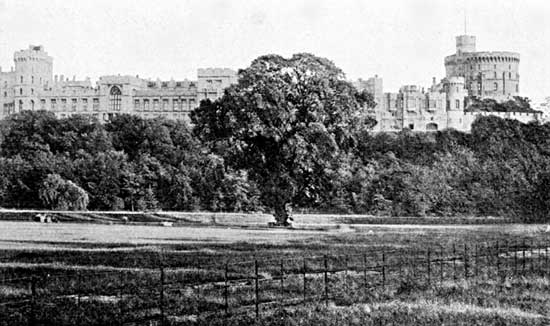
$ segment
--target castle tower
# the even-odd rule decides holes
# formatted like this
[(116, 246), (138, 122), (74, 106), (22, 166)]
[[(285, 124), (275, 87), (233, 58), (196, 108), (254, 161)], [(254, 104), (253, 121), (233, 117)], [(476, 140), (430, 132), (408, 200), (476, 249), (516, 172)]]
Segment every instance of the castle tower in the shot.
[(445, 58), (446, 77), (460, 76), (465, 78), (465, 86), (468, 91), (468, 95), (483, 98), (491, 98), (500, 101), (506, 100), (519, 94), (519, 69), (520, 57), (519, 53), (504, 51), (486, 51), (478, 52), (476, 49), (476, 36), (462, 35), (456, 37), (456, 53)]
[(465, 104), (465, 98), (467, 95), (467, 91), (465, 87), (464, 77), (450, 77), (445, 81), (445, 85), (447, 97), (447, 128), (453, 128), (457, 130), (463, 130), (463, 120)]
[(15, 52), (14, 57), (15, 69), (13, 73), (13, 84), (12, 88), (14, 99), (15, 110), (18, 112), (22, 110), (35, 110), (39, 108), (37, 101), (38, 97), (42, 90), (52, 84), (52, 79), (53, 59), (44, 50), (43, 46), (35, 46), (31, 45), (28, 49)]
[(462, 55), (462, 53), (467, 53), (476, 52), (476, 38), (475, 36), (467, 35), (461, 35), (456, 37), (456, 52), (458, 55)]

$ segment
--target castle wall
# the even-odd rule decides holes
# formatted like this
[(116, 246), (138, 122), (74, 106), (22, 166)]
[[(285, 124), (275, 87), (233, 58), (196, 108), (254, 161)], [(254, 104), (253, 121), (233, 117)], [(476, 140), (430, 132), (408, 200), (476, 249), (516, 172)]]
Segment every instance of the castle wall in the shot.
[(469, 96), (476, 96), (482, 98), (493, 98), (503, 100), (519, 94), (519, 67), (520, 57), (518, 53), (510, 52), (475, 52), (473, 53), (465, 53), (452, 55), (445, 58), (446, 77), (457, 76), (464, 77)]
[(8, 72), (0, 72), (0, 119), (23, 110), (45, 110), (53, 112), (57, 117), (62, 118), (77, 114), (91, 115), (102, 121), (107, 121), (122, 113), (134, 114), (146, 118), (164, 117), (170, 119), (188, 119), (189, 112), (197, 107), (202, 99), (208, 98), (214, 100), (222, 96), (225, 88), (237, 82), (237, 73), (230, 69), (211, 68), (198, 70), (198, 81), (154, 81), (142, 79), (137, 76), (102, 76), (94, 87), (88, 77), (84, 80), (69, 79), (62, 75), (53, 77), (53, 60), (44, 50), (42, 46), (31, 46), (27, 49), (15, 52), (14, 56), (15, 70)]

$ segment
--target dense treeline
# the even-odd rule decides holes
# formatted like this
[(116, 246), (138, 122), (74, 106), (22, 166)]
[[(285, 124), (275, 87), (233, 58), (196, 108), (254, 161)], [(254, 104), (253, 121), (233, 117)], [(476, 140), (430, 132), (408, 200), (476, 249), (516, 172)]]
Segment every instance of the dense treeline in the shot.
[[(234, 170), (225, 164), (224, 159), (202, 144), (190, 126), (184, 122), (159, 119), (147, 120), (124, 114), (106, 124), (101, 124), (84, 115), (57, 120), (51, 112), (28, 112), (14, 114), (2, 122), (0, 144), (0, 206), (12, 208), (47, 208), (105, 210), (137, 210), (152, 209), (175, 210), (248, 211), (267, 210), (261, 204), (259, 188), (243, 170)], [(330, 188), (311, 198), (295, 203), (297, 207), (323, 212), (368, 213), (388, 215), (495, 215), (511, 217), (524, 221), (547, 220), (550, 207), (550, 125), (534, 123), (528, 124), (492, 117), (482, 117), (475, 121), (471, 134), (448, 130), (431, 133), (416, 133), (410, 132), (370, 134), (366, 128), (355, 135), (356, 144), (331, 175)]]

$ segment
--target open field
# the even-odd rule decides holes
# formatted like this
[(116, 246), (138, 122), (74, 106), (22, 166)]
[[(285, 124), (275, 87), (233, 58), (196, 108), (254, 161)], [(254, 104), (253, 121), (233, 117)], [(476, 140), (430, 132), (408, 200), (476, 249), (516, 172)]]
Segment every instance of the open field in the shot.
[(543, 325), (548, 324), (550, 299), (548, 252), (550, 240), (542, 225), (379, 225), (347, 224), (343, 226), (306, 227), (295, 230), (201, 225), (174, 227), (140, 225), (62, 224), (44, 224), (29, 222), (0, 222), (0, 293), (0, 302), (12, 302), (12, 306), (0, 304), (0, 325), (36, 324), (41, 325), (106, 325), (124, 320), (128, 326), (151, 317), (154, 325), (238, 325), (251, 324), (258, 313), (264, 325), (384, 325), (392, 318), (400, 324), (419, 325), (445, 324), (482, 325)]

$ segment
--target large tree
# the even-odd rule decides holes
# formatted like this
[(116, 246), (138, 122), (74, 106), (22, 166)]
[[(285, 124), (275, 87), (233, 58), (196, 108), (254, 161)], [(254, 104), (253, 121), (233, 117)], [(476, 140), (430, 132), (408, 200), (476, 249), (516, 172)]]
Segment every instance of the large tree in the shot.
[(195, 131), (203, 140), (211, 144), (213, 150), (223, 157), (225, 164), (234, 169), (247, 171), (249, 179), (258, 185), (264, 205), (272, 209), (277, 222), (282, 225), (288, 224), (289, 208), (296, 203), (314, 202), (320, 200), (320, 194), (331, 187), (331, 179), (341, 160), (355, 145), (354, 136), (356, 131), (373, 125), (373, 120), (364, 117), (366, 106), (374, 106), (373, 97), (365, 92), (358, 92), (350, 82), (346, 81), (344, 73), (329, 60), (309, 54), (296, 54), (288, 59), (275, 55), (261, 56), (253, 61), (250, 67), (240, 71), (238, 83), (225, 91), (224, 96), (215, 102), (203, 101), (200, 106), (192, 115)]

